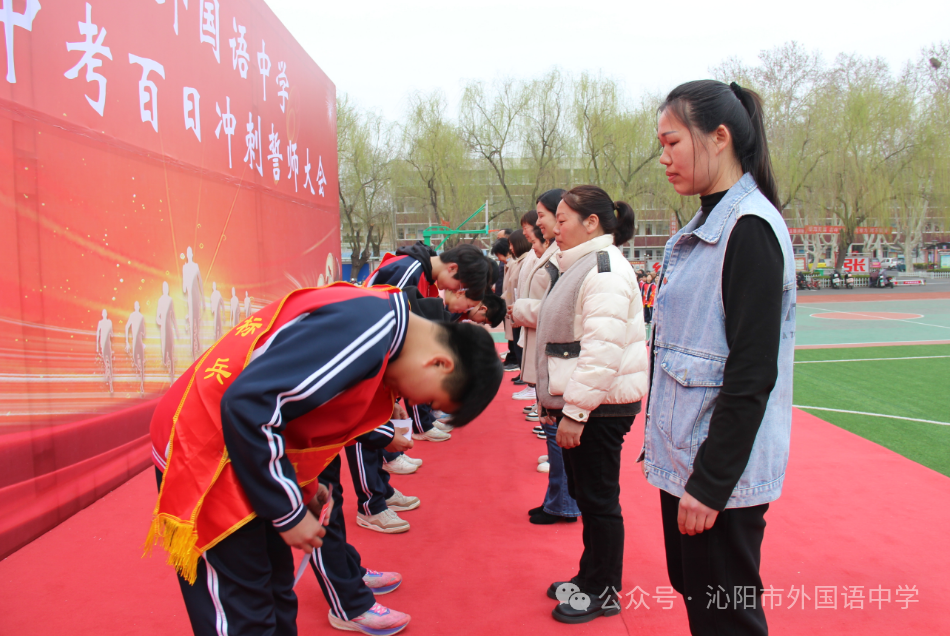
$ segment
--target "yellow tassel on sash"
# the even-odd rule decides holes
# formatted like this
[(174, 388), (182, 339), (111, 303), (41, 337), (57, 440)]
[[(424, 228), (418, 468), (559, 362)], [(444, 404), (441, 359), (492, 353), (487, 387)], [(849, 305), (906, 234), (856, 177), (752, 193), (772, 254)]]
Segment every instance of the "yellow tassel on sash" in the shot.
[(159, 515), (154, 518), (150, 526), (144, 549), (144, 556), (148, 556), (154, 544), (161, 540), (162, 547), (168, 554), (167, 563), (175, 567), (176, 571), (191, 584), (195, 583), (197, 572), (197, 564), (202, 554), (196, 547), (198, 537), (193, 523), (184, 522), (179, 519), (164, 515)]

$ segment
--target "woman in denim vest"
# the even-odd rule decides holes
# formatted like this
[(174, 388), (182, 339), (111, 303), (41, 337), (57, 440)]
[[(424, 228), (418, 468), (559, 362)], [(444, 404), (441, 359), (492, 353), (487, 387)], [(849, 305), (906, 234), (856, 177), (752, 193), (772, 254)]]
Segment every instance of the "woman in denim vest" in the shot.
[(708, 80), (685, 83), (673, 90), (659, 110), (658, 135), (663, 150), (660, 160), (675, 191), (682, 196), (700, 195), (701, 210), (667, 242), (655, 300), (651, 352), (651, 385), (647, 413), (642, 467), (649, 482), (661, 489), (661, 506), (668, 571), (672, 586), (684, 596), (692, 634), (765, 635), (768, 631), (761, 602), (760, 551), (769, 503), (780, 497), (790, 440), (796, 292), (793, 252), (788, 230), (781, 214), (762, 119), (762, 103), (757, 94), (733, 84)]

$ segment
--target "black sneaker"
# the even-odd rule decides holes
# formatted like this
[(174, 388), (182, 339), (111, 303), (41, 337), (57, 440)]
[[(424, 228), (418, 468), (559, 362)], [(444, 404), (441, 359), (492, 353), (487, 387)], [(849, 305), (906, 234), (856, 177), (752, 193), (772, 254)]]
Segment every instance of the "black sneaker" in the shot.
[(520, 369), (520, 365), (519, 365), (512, 363), (508, 363), (504, 365), (504, 370), (505, 372), (516, 371)]

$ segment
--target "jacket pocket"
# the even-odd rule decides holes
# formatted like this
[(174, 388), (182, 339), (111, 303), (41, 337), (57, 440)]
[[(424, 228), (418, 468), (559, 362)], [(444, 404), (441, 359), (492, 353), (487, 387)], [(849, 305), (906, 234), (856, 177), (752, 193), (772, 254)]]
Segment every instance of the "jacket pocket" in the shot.
[(725, 361), (698, 356), (674, 350), (666, 350), (660, 366), (675, 382), (671, 384), (672, 392), (667, 423), (670, 439), (674, 448), (696, 450), (708, 434), (709, 423), (723, 380)]
[(547, 361), (549, 384), (548, 391), (551, 396), (562, 396), (577, 364), (577, 360), (581, 351), (580, 341), (570, 343), (548, 343), (545, 347), (545, 353), (547, 357)]

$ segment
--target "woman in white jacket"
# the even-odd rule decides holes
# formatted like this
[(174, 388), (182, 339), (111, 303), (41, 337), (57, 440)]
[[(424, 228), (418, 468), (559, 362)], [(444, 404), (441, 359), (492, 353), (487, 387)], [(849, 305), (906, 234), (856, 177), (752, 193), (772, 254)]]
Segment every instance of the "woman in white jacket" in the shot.
[[(576, 609), (569, 604), (559, 604), (552, 613), (556, 620), (567, 623), (580, 623), (619, 613), (623, 555), (624, 528), (619, 499), (620, 458), (623, 440), (639, 410), (648, 385), (648, 364), (641, 298), (634, 272), (618, 247), (633, 235), (634, 212), (626, 202), (613, 202), (606, 192), (595, 186), (579, 186), (564, 194), (557, 210), (554, 233), (560, 251), (553, 259), (559, 272), (540, 306), (537, 334), (538, 396), (545, 424), (557, 423), (557, 444), (562, 448), (569, 490), (582, 513), (584, 549), (578, 574), (569, 581), (593, 601), (585, 609)], [(564, 580), (551, 585), (547, 593), (553, 599)]]
[[(506, 264), (503, 282), (502, 297), (508, 304), (514, 304), (517, 294), (517, 286), (521, 269), (526, 257), (531, 251), (531, 247), (522, 230), (517, 230), (508, 237), (510, 248), (509, 257)], [(505, 318), (505, 333), (506, 339), (515, 344), (510, 348), (516, 352), (516, 361), (520, 369), (523, 353), (522, 348), (517, 344), (520, 336), (520, 329), (513, 326), (510, 318)]]
[[(529, 384), (536, 384), (537, 376), (536, 331), (540, 306), (552, 280), (552, 273), (557, 274), (556, 266), (551, 261), (559, 251), (554, 236), (555, 214), (565, 189), (554, 189), (542, 194), (537, 201), (538, 226), (544, 239), (551, 243), (524, 278), (522, 297), (517, 300), (512, 309), (513, 324), (521, 326), (525, 339), (522, 376)], [(557, 427), (554, 423), (543, 425), (547, 446), (547, 456), (548, 484), (542, 505), (529, 510), (529, 521), (534, 524), (551, 524), (560, 521), (574, 522), (580, 515), (580, 510), (568, 490), (561, 449), (556, 442)]]

